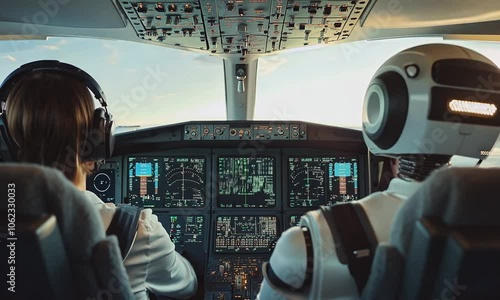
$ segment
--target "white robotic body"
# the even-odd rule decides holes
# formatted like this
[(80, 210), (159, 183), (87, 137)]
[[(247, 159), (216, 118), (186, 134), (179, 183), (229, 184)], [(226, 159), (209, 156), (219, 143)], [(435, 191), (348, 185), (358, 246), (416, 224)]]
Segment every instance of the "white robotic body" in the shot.
[(308, 299), (359, 299), (357, 288), (354, 280), (350, 274), (348, 266), (341, 263), (337, 256), (331, 231), (325, 218), (321, 210), (310, 211), (301, 218), (300, 226), (307, 227), (311, 235), (314, 253), (313, 274), (311, 286)]
[(308, 300), (307, 292), (299, 292), (288, 290), (281, 289), (280, 287), (274, 285), (269, 279), (267, 272), (267, 263), (263, 263), (262, 270), (264, 279), (261, 286), (259, 293), (257, 296), (256, 300), (265, 300), (269, 299), (276, 300)]
[(284, 282), (293, 287), (298, 289), (303, 285), (305, 278), (307, 263), (307, 254), (304, 236), (300, 227), (294, 226), (283, 233), (277, 243), (274, 250), (275, 254), (270, 257), (270, 264), (275, 274)]

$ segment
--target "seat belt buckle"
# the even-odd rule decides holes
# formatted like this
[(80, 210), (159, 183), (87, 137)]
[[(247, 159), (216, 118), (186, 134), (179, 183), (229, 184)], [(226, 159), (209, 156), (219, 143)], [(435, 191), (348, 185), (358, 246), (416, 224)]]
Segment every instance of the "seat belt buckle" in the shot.
[(367, 257), (371, 255), (371, 253), (370, 249), (363, 249), (361, 250), (357, 250), (353, 251), (353, 254), (357, 257), (355, 258), (360, 258)]

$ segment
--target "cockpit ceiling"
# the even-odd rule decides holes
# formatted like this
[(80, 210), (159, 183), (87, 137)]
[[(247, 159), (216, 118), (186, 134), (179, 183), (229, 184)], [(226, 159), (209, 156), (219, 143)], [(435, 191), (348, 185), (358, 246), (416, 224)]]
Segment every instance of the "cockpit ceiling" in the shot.
[(431, 27), (478, 23), (500, 20), (500, 1), (496, 0), (469, 1), (465, 0), (460, 1), (454, 0), (442, 0), (438, 1), (432, 0), (395, 0), (381, 1), (379, 0), (370, 12), (370, 16), (363, 25), (367, 27), (404, 28)]
[(140, 1), (119, 1), (140, 38), (160, 43), (204, 50), (208, 50), (215, 54), (252, 54), (269, 53), (274, 51), (332, 42), (347, 38), (358, 21), (370, 1), (306, 0), (291, 1), (281, 0), (258, 0), (254, 1), (230, 0), (207, 0), (203, 1), (155, 3)]
[(2, 7), (0, 11), (0, 22), (6, 22), (21, 23), (27, 34), (33, 34), (36, 30), (32, 29), (41, 26), (59, 26), (77, 28), (122, 28), (126, 27), (126, 20), (119, 11), (119, 7), (115, 1), (105, 0), (86, 0), (82, 1), (76, 0), (14, 0), (10, 1), (2, 1)]
[(445, 0), (285, 0), (177, 0), (170, 1), (106, 0), (17, 0), (3, 1), (0, 13), (0, 39), (33, 39), (54, 36), (67, 36), (105, 38), (140, 42), (193, 51), (238, 58), (247, 55), (261, 55), (315, 45), (325, 45), (351, 41), (412, 36), (452, 36), (462, 38), (470, 37), (497, 40), (500, 35), (500, 0), (471, 1)]

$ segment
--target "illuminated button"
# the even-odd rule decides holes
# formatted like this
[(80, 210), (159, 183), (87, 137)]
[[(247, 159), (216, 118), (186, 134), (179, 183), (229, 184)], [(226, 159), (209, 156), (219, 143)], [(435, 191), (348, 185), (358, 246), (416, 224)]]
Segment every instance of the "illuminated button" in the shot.
[(184, 12), (187, 13), (192, 13), (193, 11), (194, 10), (192, 5), (190, 4), (185, 4), (184, 8)]
[(147, 13), (148, 10), (147, 5), (148, 4), (142, 3), (138, 3), (137, 10), (138, 12), (143, 13)]
[(171, 12), (176, 12), (177, 10), (177, 6), (174, 4), (170, 4), (168, 7), (168, 11)]
[(164, 6), (162, 5), (164, 4), (159, 3), (155, 5), (155, 10), (158, 12), (164, 12), (166, 11)]

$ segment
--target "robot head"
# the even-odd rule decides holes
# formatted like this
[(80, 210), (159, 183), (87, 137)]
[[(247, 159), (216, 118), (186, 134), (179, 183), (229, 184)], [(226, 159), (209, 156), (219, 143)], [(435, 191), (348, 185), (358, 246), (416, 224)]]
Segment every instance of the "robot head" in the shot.
[(446, 157), (457, 155), (484, 159), (494, 144), (500, 131), (500, 69), (487, 58), (471, 50), (458, 46), (446, 44), (429, 44), (408, 49), (397, 54), (383, 64), (372, 78), (365, 97), (363, 109), (363, 137), (371, 153), (388, 156), (413, 156), (423, 154)]

